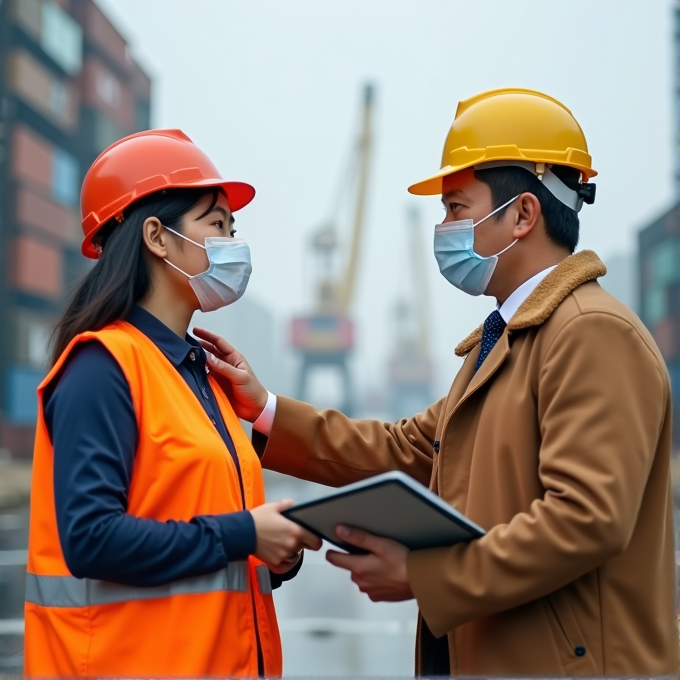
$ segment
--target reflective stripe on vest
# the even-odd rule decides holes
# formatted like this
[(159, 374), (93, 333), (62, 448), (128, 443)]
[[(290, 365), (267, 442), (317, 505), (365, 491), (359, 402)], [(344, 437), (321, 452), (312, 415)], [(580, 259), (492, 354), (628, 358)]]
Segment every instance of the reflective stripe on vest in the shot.
[[(211, 574), (176, 581), (160, 586), (143, 588), (127, 586), (106, 581), (90, 579), (80, 579), (70, 576), (40, 576), (30, 573), (26, 573), (26, 601), (40, 606), (53, 607), (82, 607), (109, 604), (128, 601), (163, 598), (178, 595), (207, 593), (224, 591), (246, 593), (248, 563), (244, 561), (228, 563), (227, 568)], [(266, 565), (258, 565), (257, 570), (257, 578), (260, 591), (264, 596), (272, 593), (270, 574)]]
[(262, 595), (268, 595), (272, 594), (271, 576), (268, 567), (263, 564), (256, 567), (256, 571), (258, 582), (259, 587)]

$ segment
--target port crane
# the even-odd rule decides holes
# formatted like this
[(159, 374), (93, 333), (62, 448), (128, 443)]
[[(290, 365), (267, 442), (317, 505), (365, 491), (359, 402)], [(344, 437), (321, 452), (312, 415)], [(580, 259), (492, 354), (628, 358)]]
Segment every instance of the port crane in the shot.
[[(311, 313), (292, 319), (291, 344), (300, 356), (296, 393), (297, 399), (306, 400), (310, 373), (319, 368), (331, 368), (339, 372), (343, 387), (343, 396), (340, 409), (349, 416), (353, 411), (353, 386), (348, 361), (355, 343), (355, 327), (351, 315), (351, 306), (354, 295), (364, 227), (369, 177), (373, 148), (372, 122), (374, 102), (374, 88), (369, 84), (364, 87), (361, 124), (357, 141), (352, 151), (350, 164), (330, 220), (313, 234), (310, 245), (315, 264), (314, 301)], [(339, 263), (341, 252), (338, 226), (335, 220), (345, 202), (345, 193), (352, 197), (348, 204), (353, 205), (349, 246), (344, 263)]]
[(422, 411), (432, 403), (433, 393), (433, 372), (430, 350), (429, 332), (430, 322), (427, 276), (422, 243), (422, 228), (419, 211), (412, 205), (407, 212), (407, 238), (410, 267), (410, 276), (407, 285), (408, 294), (401, 296), (393, 309), (394, 344), (388, 366), (388, 384), (389, 388), (388, 403), (391, 415), (396, 420)]

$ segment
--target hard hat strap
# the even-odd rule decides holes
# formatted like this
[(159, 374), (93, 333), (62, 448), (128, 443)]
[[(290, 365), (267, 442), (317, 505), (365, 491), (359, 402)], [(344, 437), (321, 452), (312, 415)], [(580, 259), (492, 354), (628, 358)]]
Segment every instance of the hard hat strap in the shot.
[(584, 201), (579, 192), (571, 189), (556, 176), (545, 163), (538, 163), (527, 161), (502, 160), (498, 161), (491, 161), (474, 166), (474, 170), (480, 170), (512, 166), (522, 168), (530, 172), (539, 179), (552, 195), (565, 205), (576, 212), (579, 212)]

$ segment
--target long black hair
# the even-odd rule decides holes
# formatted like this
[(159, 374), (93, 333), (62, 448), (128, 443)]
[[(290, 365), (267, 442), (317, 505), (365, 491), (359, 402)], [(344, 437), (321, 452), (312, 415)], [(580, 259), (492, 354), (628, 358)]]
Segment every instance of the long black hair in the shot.
[(101, 255), (96, 264), (78, 284), (75, 291), (54, 328), (52, 339), (51, 363), (54, 365), (73, 338), (85, 331), (96, 331), (116, 321), (127, 317), (133, 305), (146, 295), (152, 284), (151, 272), (144, 254), (142, 226), (149, 217), (155, 217), (163, 224), (181, 233), (183, 216), (206, 195), (212, 195), (210, 207), (203, 214), (208, 214), (214, 207), (218, 197), (219, 188), (198, 188), (194, 189), (173, 189), (156, 193), (141, 199), (125, 210), (121, 224), (115, 218), (103, 226), (93, 239), (93, 243), (101, 249)]

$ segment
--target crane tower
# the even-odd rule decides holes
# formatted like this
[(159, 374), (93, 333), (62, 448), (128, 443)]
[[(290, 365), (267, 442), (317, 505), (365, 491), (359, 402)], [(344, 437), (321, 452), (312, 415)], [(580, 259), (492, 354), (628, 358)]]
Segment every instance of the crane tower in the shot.
[[(350, 315), (362, 242), (369, 172), (372, 154), (372, 119), (374, 92), (372, 85), (366, 85), (364, 89), (362, 119), (358, 140), (353, 151), (348, 174), (341, 186), (353, 195), (350, 202), (353, 206), (349, 247), (344, 265), (337, 265), (342, 252), (336, 224), (330, 221), (315, 232), (311, 242), (312, 253), (315, 261), (314, 305), (310, 314), (294, 318), (292, 322), (291, 344), (299, 353), (301, 358), (297, 383), (297, 399), (306, 400), (309, 376), (314, 369), (330, 367), (338, 371), (342, 379), (344, 395), (340, 409), (349, 416), (353, 412), (352, 383), (348, 361), (354, 346), (354, 325)], [(345, 204), (345, 197), (340, 193), (337, 208)], [(338, 210), (333, 210), (332, 217), (336, 217)]]
[(412, 207), (408, 212), (407, 224), (409, 241), (408, 246), (411, 279), (408, 286), (409, 295), (401, 298), (394, 307), (394, 345), (389, 364), (389, 406), (393, 419), (397, 419), (410, 416), (427, 408), (432, 402), (432, 385), (433, 373), (429, 342), (429, 317), (427, 279), (422, 242), (420, 217), (416, 208)]

